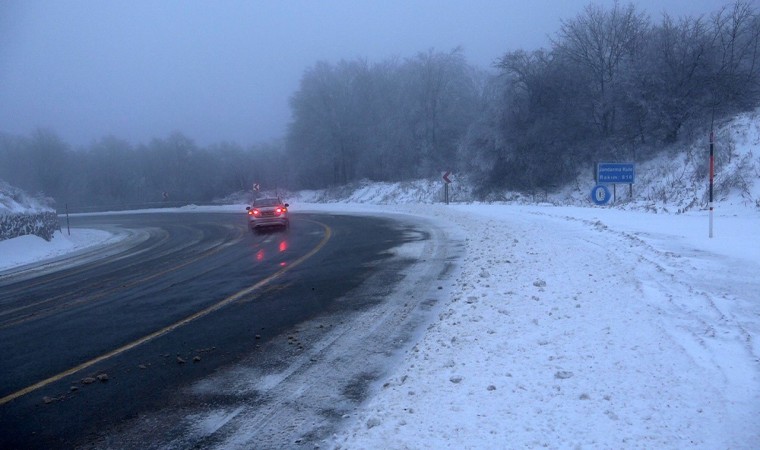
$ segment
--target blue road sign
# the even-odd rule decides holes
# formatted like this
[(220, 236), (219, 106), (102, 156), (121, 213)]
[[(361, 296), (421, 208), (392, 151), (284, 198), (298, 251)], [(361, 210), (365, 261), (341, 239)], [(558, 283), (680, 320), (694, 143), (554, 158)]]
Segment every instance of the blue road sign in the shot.
[(598, 163), (597, 168), (597, 183), (617, 184), (633, 184), (635, 179), (635, 170), (634, 163)]
[(598, 205), (604, 205), (610, 201), (611, 195), (609, 189), (604, 185), (599, 184), (594, 187), (591, 192), (591, 198), (594, 203)]

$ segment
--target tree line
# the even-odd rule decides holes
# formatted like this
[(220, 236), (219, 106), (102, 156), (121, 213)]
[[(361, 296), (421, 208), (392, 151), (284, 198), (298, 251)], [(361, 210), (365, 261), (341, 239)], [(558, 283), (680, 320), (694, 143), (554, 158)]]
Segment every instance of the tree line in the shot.
[(101, 139), (85, 148), (74, 150), (50, 130), (38, 129), (28, 137), (0, 135), (0, 179), (40, 197), (48, 197), (61, 210), (65, 203), (74, 209), (129, 206), (148, 206), (155, 204), (185, 202), (209, 202), (234, 192), (251, 190), (254, 182), (273, 188), (285, 182), (282, 170), (271, 170), (283, 166), (284, 151), (277, 143), (254, 145), (246, 149), (234, 143), (224, 143), (202, 148), (178, 131), (163, 139), (154, 139), (149, 143), (135, 146), (126, 141), (110, 136)]
[(637, 161), (669, 148), (685, 136), (707, 133), (712, 123), (760, 105), (760, 14), (749, 0), (739, 0), (712, 13), (696, 17), (663, 17), (657, 24), (632, 4), (603, 7), (591, 4), (573, 18), (563, 21), (548, 48), (528, 52), (519, 50), (506, 53), (488, 70), (469, 65), (461, 48), (445, 51), (427, 50), (407, 59), (393, 58), (373, 63), (361, 58), (336, 62), (319, 61), (305, 71), (290, 101), (292, 120), (282, 142), (243, 147), (230, 142), (202, 148), (180, 133), (135, 146), (115, 137), (106, 137), (84, 149), (73, 150), (50, 130), (38, 130), (27, 137), (0, 135), (0, 178), (29, 192), (54, 197), (57, 202), (99, 205), (160, 202), (165, 192), (174, 201), (209, 201), (236, 191), (249, 190), (254, 182), (267, 188), (314, 189), (346, 184), (359, 180), (394, 181), (435, 177), (450, 169), (470, 180), (483, 198), (505, 189), (524, 191), (547, 189), (575, 180), (581, 169), (601, 160)]
[(332, 64), (321, 62), (306, 71), (291, 102), (293, 121), (288, 132), (286, 151), (297, 169), (298, 181), (303, 187), (321, 187), (364, 179), (387, 181), (433, 176), (450, 169), (467, 175), (483, 195), (502, 189), (525, 191), (567, 183), (576, 177), (580, 169), (602, 159), (634, 161), (648, 156), (692, 133), (708, 133), (711, 123), (760, 104), (760, 17), (749, 1), (740, 0), (711, 14), (698, 17), (674, 18), (666, 15), (658, 25), (632, 4), (604, 7), (591, 4), (573, 19), (563, 21), (548, 49), (509, 52), (495, 62), (496, 73), (487, 73), (468, 64), (459, 48), (449, 52), (428, 51), (402, 61), (391, 59), (374, 65), (360, 59)]

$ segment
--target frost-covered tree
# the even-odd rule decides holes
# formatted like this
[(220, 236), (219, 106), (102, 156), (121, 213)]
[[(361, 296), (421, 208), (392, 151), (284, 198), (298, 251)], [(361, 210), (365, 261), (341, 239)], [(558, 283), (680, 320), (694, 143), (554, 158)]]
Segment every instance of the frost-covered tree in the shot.
[(589, 83), (586, 99), (593, 114), (593, 118), (602, 136), (610, 136), (615, 133), (617, 116), (620, 106), (620, 81), (628, 62), (638, 56), (649, 26), (648, 18), (633, 5), (622, 6), (616, 1), (610, 10), (594, 4), (589, 5), (575, 19), (562, 21), (558, 37), (554, 42), (554, 51), (575, 62), (586, 71)]

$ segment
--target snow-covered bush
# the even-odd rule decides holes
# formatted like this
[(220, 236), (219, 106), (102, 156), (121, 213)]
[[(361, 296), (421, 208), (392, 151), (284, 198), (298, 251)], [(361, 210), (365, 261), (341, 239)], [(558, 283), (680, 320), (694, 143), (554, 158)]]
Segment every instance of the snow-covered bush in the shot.
[(55, 212), (41, 212), (39, 213), (23, 213), (0, 215), (0, 240), (10, 239), (25, 235), (35, 235), (49, 241), (53, 238), (55, 231), (60, 230), (60, 222)]

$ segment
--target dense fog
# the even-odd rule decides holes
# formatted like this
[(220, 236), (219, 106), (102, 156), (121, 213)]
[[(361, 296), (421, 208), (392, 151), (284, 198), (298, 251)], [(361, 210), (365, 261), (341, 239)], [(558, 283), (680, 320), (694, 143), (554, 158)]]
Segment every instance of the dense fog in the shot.
[(258, 184), (267, 189), (325, 188), (361, 180), (390, 181), (437, 177), (449, 169), (475, 185), (483, 198), (504, 189), (529, 192), (571, 182), (582, 168), (601, 160), (637, 161), (667, 150), (681, 139), (709, 133), (712, 124), (760, 104), (760, 12), (753, 2), (741, 0), (705, 15), (652, 19), (634, 5), (588, 6), (575, 16), (562, 21), (549, 46), (535, 51), (506, 51), (490, 68), (469, 64), (465, 49), (421, 49), (414, 55), (369, 62), (366, 58), (347, 58), (337, 62), (319, 61), (304, 68), (298, 88), (290, 97), (292, 119), (282, 139), (247, 147), (230, 141), (201, 147), (180, 131), (136, 145), (119, 136), (106, 136), (89, 145), (73, 147), (51, 129), (39, 129), (27, 135), (0, 134), (0, 178), (29, 192), (53, 199), (59, 209), (64, 204), (86, 207), (174, 202), (206, 202)]

